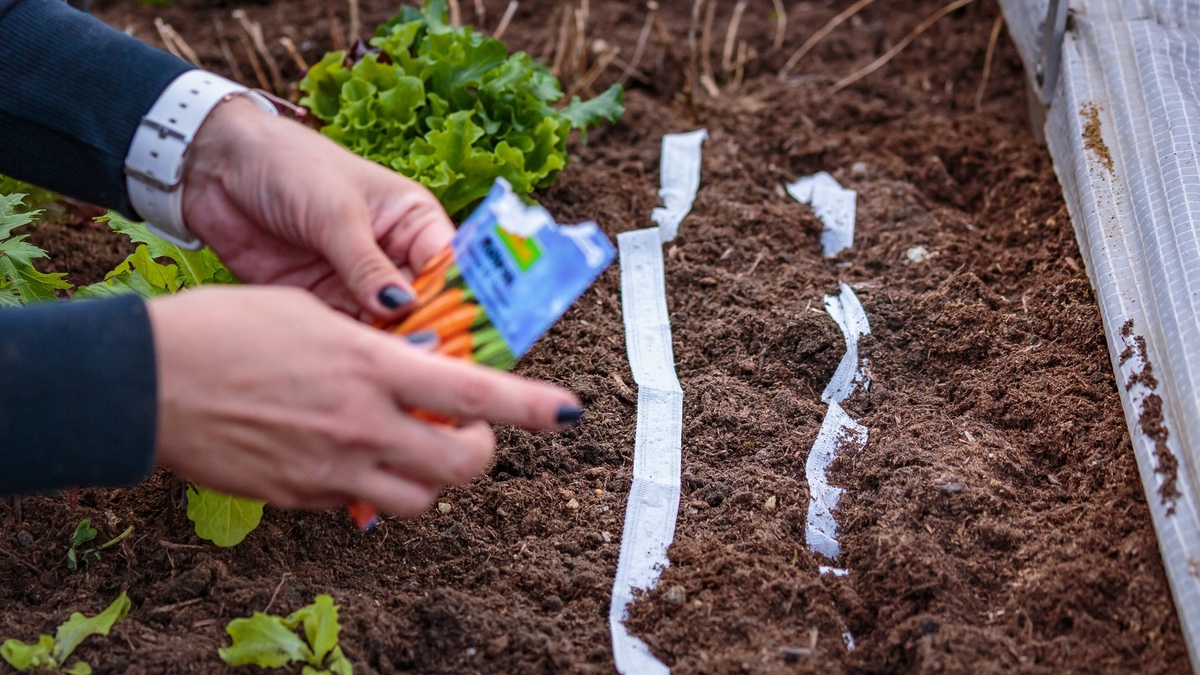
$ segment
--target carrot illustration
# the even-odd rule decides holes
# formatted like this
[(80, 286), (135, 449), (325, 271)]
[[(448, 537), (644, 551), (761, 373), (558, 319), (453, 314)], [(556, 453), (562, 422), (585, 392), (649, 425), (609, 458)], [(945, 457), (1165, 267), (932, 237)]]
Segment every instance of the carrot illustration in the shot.
[(404, 334), (425, 329), (430, 323), (460, 306), (465, 302), (471, 299), (470, 293), (464, 289), (452, 288), (443, 292), (416, 310), (396, 327), (391, 331), (398, 334)]
[(428, 330), (436, 333), (441, 341), (446, 341), (458, 334), (468, 331), (476, 322), (483, 313), (483, 309), (473, 303), (467, 303), (459, 306), (418, 327), (416, 330)]

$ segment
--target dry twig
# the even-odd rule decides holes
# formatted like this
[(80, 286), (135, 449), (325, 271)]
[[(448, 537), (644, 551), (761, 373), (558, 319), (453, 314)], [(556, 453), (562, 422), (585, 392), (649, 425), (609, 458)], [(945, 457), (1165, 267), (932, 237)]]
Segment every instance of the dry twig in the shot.
[(747, 6), (747, 0), (738, 0), (734, 8), (732, 16), (725, 38), (722, 54), (722, 71), (727, 77), (734, 69), (734, 52), (737, 41), (737, 35), (739, 31), (742, 18)]
[(716, 97), (720, 95), (720, 89), (716, 83), (711, 55), (712, 43), (712, 31), (717, 5), (715, 1), (706, 5), (705, 18), (701, 40), (701, 58), (702, 70), (700, 81), (710, 96)]
[(776, 13), (776, 32), (773, 44), (773, 50), (778, 51), (783, 47), (785, 41), (788, 24), (788, 15), (784, 4), (782, 0), (773, 0), (775, 15)]
[(244, 33), (239, 33), (238, 36), (248, 57), (261, 89), (270, 90), (272, 85), (261, 64), (248, 36)]
[(620, 84), (624, 85), (637, 70), (644, 55), (645, 50), (659, 8), (658, 3), (653, 1), (647, 3), (648, 10), (648, 14), (642, 30), (639, 36), (638, 42), (632, 59), (626, 67), (619, 80)]
[(830, 94), (835, 93), (874, 72), (887, 63), (926, 30), (946, 15), (974, 1), (975, 0), (955, 0), (928, 17), (895, 46), (879, 58), (867, 66), (841, 80), (831, 88)]
[[(266, 45), (261, 23), (249, 19), (244, 10), (239, 9), (232, 12), (232, 16), (241, 26), (250, 38), (254, 48), (261, 56), (270, 73), (273, 90), (279, 93), (286, 92), (287, 85), (283, 79), (278, 63)], [(263, 87), (268, 90), (272, 87)]]
[(173, 54), (188, 61), (194, 65), (200, 65), (199, 58), (196, 53), (184, 39), (170, 24), (165, 22), (160, 18), (156, 17), (154, 21), (156, 27), (164, 43)]
[(328, 13), (329, 26), (331, 42), (332, 51), (341, 51), (346, 49), (345, 36), (340, 18), (330, 10)]
[(744, 81), (745, 71), (745, 65), (754, 57), (746, 41), (743, 40), (739, 42), (738, 54), (732, 86), (733, 91), (740, 89)]
[(476, 25), (481, 29), (483, 28), (486, 17), (486, 9), (482, 0), (474, 0), (474, 6), (476, 18)]
[(361, 26), (360, 9), (359, 0), (349, 0), (349, 28), (347, 38), (347, 43), (351, 45), (355, 44), (360, 35)]
[(280, 38), (279, 43), (283, 46), (294, 63), (301, 73), (307, 72), (309, 66), (303, 58), (293, 41), (287, 36)]
[(218, 39), (220, 49), (236, 81), (241, 82), (245, 81), (243, 74), (236, 60), (224, 34), (222, 23), (218, 17), (214, 16), (212, 18)]
[(449, 18), (452, 25), (457, 27), (462, 25), (461, 9), (458, 0), (448, 0), (449, 10)]
[(858, 0), (852, 5), (837, 15), (824, 26), (810, 37), (788, 60), (778, 74), (778, 78), (781, 82), (786, 79), (801, 59), (820, 41), (840, 25), (872, 3), (875, 0)]
[(998, 40), (1004, 25), (1004, 18), (1002, 13), (997, 16), (993, 26), (986, 51), (985, 58), (981, 80), (977, 89), (974, 102), (975, 112), (980, 112), (982, 108), (983, 99), (990, 76), (990, 72)]
[(552, 72), (557, 77), (564, 79), (564, 68), (567, 64), (567, 59), (574, 28), (573, 18), (575, 13), (573, 8), (568, 6), (563, 15), (559, 31)]
[(599, 56), (597, 60), (589, 70), (577, 80), (567, 93), (568, 98), (579, 93), (586, 93), (599, 77), (613, 62), (619, 52), (619, 48), (613, 47), (609, 47)]
[(262, 612), (265, 614), (269, 611), (276, 599), (278, 594), (288, 577), (292, 575), (290, 572), (284, 572), (281, 577), (280, 581), (274, 590), (270, 598), (268, 603)]
[(509, 26), (513, 17), (519, 6), (518, 0), (511, 0), (508, 4), (499, 24), (494, 32), (493, 37), (498, 40), (501, 39)]
[(4, 555), (30, 571), (35, 575), (40, 575), (43, 571), (19, 557), (15, 554), (5, 549), (0, 548), (0, 554)]

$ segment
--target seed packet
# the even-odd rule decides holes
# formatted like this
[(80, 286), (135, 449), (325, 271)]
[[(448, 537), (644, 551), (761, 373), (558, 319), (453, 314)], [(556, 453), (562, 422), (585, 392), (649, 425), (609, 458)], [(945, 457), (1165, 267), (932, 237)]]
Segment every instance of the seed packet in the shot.
[[(597, 278), (616, 256), (611, 243), (594, 222), (560, 227), (543, 207), (525, 205), (504, 179), (498, 179), (484, 200), (463, 224), (449, 246), (434, 257), (412, 283), (418, 297), (413, 311), (401, 321), (379, 327), (399, 335), (436, 334), (436, 351), (447, 357), (467, 360), (503, 370), (510, 369)], [(378, 517), (378, 510), (364, 503), (351, 505), (350, 513), (361, 530), (371, 529)], [(454, 423), (417, 410), (413, 413), (424, 420)]]

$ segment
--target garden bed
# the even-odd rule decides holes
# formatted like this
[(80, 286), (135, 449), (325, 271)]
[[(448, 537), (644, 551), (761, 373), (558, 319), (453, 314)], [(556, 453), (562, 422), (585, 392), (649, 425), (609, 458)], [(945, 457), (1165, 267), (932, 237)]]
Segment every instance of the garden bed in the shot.
[[(791, 83), (774, 79), (789, 54), (845, 4), (790, 3), (786, 46), (774, 52), (770, 2), (750, 2), (739, 35), (759, 52), (739, 90), (683, 96), (685, 66), (653, 39), (646, 51), (647, 84), (631, 82), (624, 121), (597, 132), (541, 200), (563, 222), (594, 218), (610, 234), (647, 226), (657, 200), (659, 143), (663, 133), (708, 128), (701, 187), (694, 210), (664, 253), (678, 374), (684, 391), (683, 492), (674, 547), (658, 588), (634, 604), (629, 625), (674, 672), (1187, 672), (1189, 666), (1138, 477), (1096, 306), (1048, 155), (1029, 133), (1020, 61), (1002, 37), (979, 112), (973, 108), (996, 6), (978, 3), (945, 18), (877, 73), (832, 96), (828, 87), (885, 51), (942, 3), (903, 0), (869, 8), (834, 32), (800, 63)], [(612, 672), (607, 615), (630, 479), (636, 394), (625, 354), (618, 275), (613, 268), (519, 366), (519, 372), (560, 382), (578, 392), (588, 408), (584, 425), (569, 433), (546, 436), (502, 428), (495, 466), (471, 486), (445, 492), (437, 507), (415, 522), (387, 519), (370, 534), (357, 533), (344, 513), (267, 513), (262, 526), (234, 549), (218, 549), (196, 539), (165, 474), (131, 490), (83, 490), (76, 511), (60, 498), (24, 499), (20, 521), (9, 503), (0, 504), (0, 636), (32, 639), (79, 608), (94, 613), (127, 589), (135, 608), (108, 638), (94, 638), (78, 652), (103, 673), (211, 673), (225, 668), (216, 655), (229, 620), (266, 607), (289, 612), (328, 592), (342, 607), (344, 648), (359, 672)], [(831, 482), (847, 490), (838, 512), (846, 577), (823, 576), (804, 544), (805, 460), (826, 409), (819, 397), (845, 347), (821, 300), (841, 279), (856, 288), (873, 328), (863, 347), (873, 383), (844, 404), (871, 431), (868, 447), (835, 462)], [(213, 70), (230, 75), (211, 17), (221, 17), (232, 40), (229, 6), (187, 0), (163, 9), (110, 0), (93, 6), (98, 16), (157, 45), (154, 16), (170, 22)], [(822, 169), (859, 193), (856, 246), (830, 262), (819, 254), (820, 223), (781, 186)], [(78, 282), (95, 282), (132, 250), (101, 228), (47, 225), (33, 237)], [(271, 40), (289, 35), (310, 63), (331, 46), (330, 15), (347, 24), (346, 8), (312, 0), (290, 0), (248, 6)], [(592, 33), (632, 55), (646, 14), (635, 3), (591, 0)], [(539, 56), (557, 30), (556, 1), (524, 0), (505, 39)], [(132, 524), (135, 533), (84, 572), (66, 570), (65, 545), (82, 517), (90, 517), (105, 540)], [(686, 47), (691, 2), (663, 1), (662, 20), (680, 55)], [(372, 26), (395, 12), (392, 2), (365, 1), (362, 25)], [(733, 2), (721, 2), (713, 34), (723, 39)], [(487, 24), (494, 27), (507, 3), (487, 1)], [(914, 263), (907, 254), (920, 245), (933, 256)], [(620, 75), (616, 66), (597, 82), (597, 91)]]

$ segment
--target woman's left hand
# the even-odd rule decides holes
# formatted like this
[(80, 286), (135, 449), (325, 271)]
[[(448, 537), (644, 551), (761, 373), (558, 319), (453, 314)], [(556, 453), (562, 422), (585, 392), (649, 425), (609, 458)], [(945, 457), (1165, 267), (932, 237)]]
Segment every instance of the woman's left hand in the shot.
[(306, 288), (337, 309), (359, 318), (387, 318), (402, 313), (413, 297), (410, 279), (454, 234), (454, 226), (434, 196), (419, 184), (350, 152), (316, 132), (294, 121), (267, 115), (246, 100), (235, 98), (216, 107), (197, 133), (190, 150), (183, 183), (185, 220), (191, 230), (215, 251), (238, 279), (251, 284), (280, 284)]

